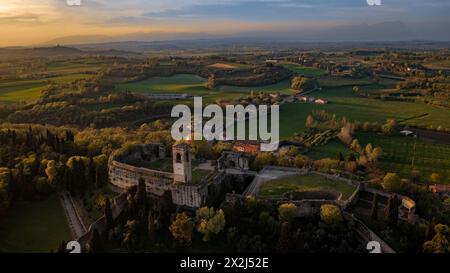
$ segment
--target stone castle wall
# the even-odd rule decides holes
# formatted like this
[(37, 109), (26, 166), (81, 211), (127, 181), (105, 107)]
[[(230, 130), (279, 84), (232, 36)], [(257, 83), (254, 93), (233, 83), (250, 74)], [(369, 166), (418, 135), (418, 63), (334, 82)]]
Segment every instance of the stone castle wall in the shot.
[(122, 191), (132, 187), (137, 186), (140, 178), (144, 180), (146, 184), (146, 188), (147, 192), (160, 196), (164, 195), (164, 192), (168, 190), (173, 181), (173, 174), (145, 168), (136, 167), (113, 160), (109, 164), (108, 168), (109, 176), (109, 182), (114, 186)]
[(184, 183), (174, 183), (174, 174), (170, 173), (146, 168), (133, 166), (133, 164), (138, 164), (141, 160), (152, 161), (164, 158), (165, 154), (165, 150), (159, 145), (153, 143), (148, 145), (136, 145), (118, 155), (113, 155), (110, 159), (108, 165), (109, 182), (113, 190), (117, 192), (124, 192), (129, 188), (137, 186), (140, 178), (145, 181), (147, 193), (158, 196), (162, 196), (166, 191), (170, 190), (172, 194), (173, 203), (180, 206), (199, 207), (204, 204), (207, 194), (207, 186), (206, 180), (196, 184)]

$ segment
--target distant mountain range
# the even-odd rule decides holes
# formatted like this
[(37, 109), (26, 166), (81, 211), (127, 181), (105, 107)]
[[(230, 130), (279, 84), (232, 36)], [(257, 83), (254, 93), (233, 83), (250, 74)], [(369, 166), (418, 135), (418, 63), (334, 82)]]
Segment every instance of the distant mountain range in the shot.
[(61, 37), (33, 47), (20, 47), (0, 48), (0, 60), (33, 57), (82, 56), (112, 56), (138, 58), (143, 57), (145, 52), (152, 51), (168, 51), (173, 52), (194, 49), (206, 49), (219, 50), (229, 48), (230, 45), (241, 47), (259, 46), (268, 48), (278, 46), (297, 47), (307, 49), (336, 50), (344, 49), (349, 50), (358, 49), (358, 47), (371, 48), (396, 48), (411, 49), (415, 48), (426, 49), (450, 47), (450, 37), (442, 36), (437, 39), (430, 33), (426, 35), (419, 35), (416, 28), (411, 28), (401, 22), (382, 22), (384, 23), (339, 26), (315, 31), (303, 29), (296, 29), (282, 32), (268, 31), (261, 31), (243, 32), (232, 35), (225, 35), (202, 33), (155, 32), (149, 33), (140, 32), (117, 36), (95, 35)]
[(111, 49), (105, 50), (92, 50), (88, 51), (72, 47), (60, 46), (54, 46), (52, 47), (38, 47), (32, 48), (24, 47), (0, 48), (0, 60), (4, 60), (20, 58), (46, 58), (63, 56), (67, 57), (88, 56), (108, 56), (131, 57), (139, 57), (142, 55), (139, 53), (131, 52), (120, 50)]
[(222, 38), (223, 36), (209, 34), (207, 33), (193, 33), (171, 32), (138, 32), (115, 36), (97, 35), (92, 35), (70, 36), (62, 37), (51, 40), (40, 45), (46, 46), (57, 45), (75, 45), (88, 44), (111, 43), (128, 41), (147, 42), (159, 41), (182, 40), (209, 39)]
[(97, 35), (60, 37), (39, 45), (40, 46), (69, 45), (104, 44), (108, 44), (124, 42), (149, 42), (199, 40), (199, 39), (216, 40), (225, 39), (229, 40), (236, 39), (246, 39), (251, 41), (278, 42), (333, 42), (352, 41), (357, 42), (380, 41), (421, 40), (450, 40), (450, 33), (443, 31), (448, 35), (441, 35), (441, 30), (433, 32), (433, 28), (430, 26), (421, 29), (415, 26), (411, 27), (400, 21), (386, 22), (372, 24), (346, 25), (312, 30), (301, 27), (284, 31), (253, 31), (236, 33), (231, 35), (227, 35), (204, 33), (160, 32), (142, 32), (113, 36)]

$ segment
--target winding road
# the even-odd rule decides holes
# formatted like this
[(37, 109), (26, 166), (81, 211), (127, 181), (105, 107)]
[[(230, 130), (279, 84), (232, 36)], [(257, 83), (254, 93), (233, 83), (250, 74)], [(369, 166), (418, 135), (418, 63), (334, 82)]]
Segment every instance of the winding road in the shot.
[(70, 193), (66, 192), (61, 192), (60, 195), (60, 200), (64, 210), (67, 220), (69, 226), (73, 237), (74, 239), (78, 239), (79, 238), (87, 232), (86, 228), (77, 212), (71, 196)]

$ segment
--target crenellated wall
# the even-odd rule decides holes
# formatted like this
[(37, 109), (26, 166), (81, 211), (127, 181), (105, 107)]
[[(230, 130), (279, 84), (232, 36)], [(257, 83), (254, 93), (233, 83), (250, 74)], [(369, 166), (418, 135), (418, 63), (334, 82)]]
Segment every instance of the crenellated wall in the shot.
[(209, 177), (205, 177), (201, 182), (195, 184), (189, 183), (174, 182), (174, 173), (167, 172), (141, 167), (134, 166), (133, 164), (139, 165), (142, 160), (151, 162), (165, 157), (165, 150), (158, 144), (147, 144), (145, 145), (134, 145), (125, 150), (120, 151), (112, 156), (109, 161), (108, 166), (109, 182), (113, 190), (117, 192), (124, 192), (128, 189), (138, 185), (139, 179), (143, 179), (146, 185), (146, 189), (147, 193), (152, 195), (161, 196), (167, 191), (171, 191), (173, 202), (177, 205), (197, 208), (204, 204), (207, 194), (207, 184)]

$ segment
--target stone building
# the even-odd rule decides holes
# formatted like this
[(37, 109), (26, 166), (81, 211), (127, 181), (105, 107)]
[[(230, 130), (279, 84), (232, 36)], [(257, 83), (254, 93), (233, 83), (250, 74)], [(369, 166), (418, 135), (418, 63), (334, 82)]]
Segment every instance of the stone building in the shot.
[(145, 181), (147, 193), (158, 196), (162, 196), (167, 191), (171, 191), (173, 202), (177, 205), (192, 207), (196, 208), (204, 204), (207, 193), (208, 176), (202, 177), (197, 181), (193, 181), (192, 176), (192, 157), (189, 144), (184, 143), (178, 143), (173, 146), (172, 151), (172, 159), (165, 159), (165, 146), (158, 144), (134, 145), (126, 149), (119, 150), (110, 158), (108, 166), (109, 180), (111, 187), (118, 192), (123, 192), (130, 188), (138, 185), (140, 178)]
[(186, 143), (181, 143), (173, 146), (173, 168), (174, 182), (187, 183), (192, 183), (192, 166), (191, 161), (190, 146)]

